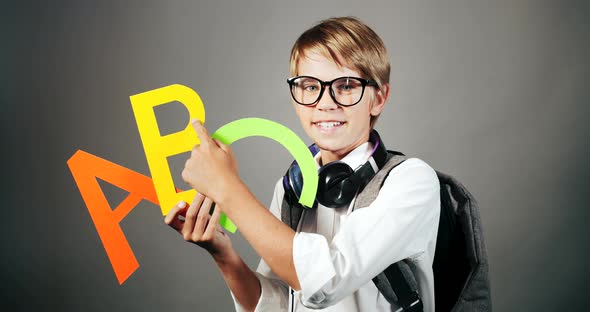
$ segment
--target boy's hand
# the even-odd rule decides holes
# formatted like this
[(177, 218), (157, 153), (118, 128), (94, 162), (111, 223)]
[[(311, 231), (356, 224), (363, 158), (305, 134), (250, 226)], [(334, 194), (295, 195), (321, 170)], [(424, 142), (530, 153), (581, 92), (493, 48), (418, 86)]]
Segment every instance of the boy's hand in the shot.
[(186, 161), (182, 176), (183, 180), (200, 193), (204, 194), (215, 202), (219, 202), (220, 198), (224, 193), (226, 186), (233, 182), (240, 181), (238, 174), (237, 162), (233, 153), (229, 146), (211, 138), (205, 128), (200, 121), (193, 119), (192, 124), (200, 140), (200, 145), (195, 145), (191, 153), (190, 158)]
[(165, 223), (173, 228), (182, 235), (186, 241), (194, 243), (208, 251), (214, 258), (222, 258), (231, 254), (232, 248), (231, 241), (229, 237), (218, 224), (220, 215), (220, 211), (219, 207), (215, 207), (212, 215), (209, 214), (212, 204), (212, 200), (198, 192), (190, 206), (186, 202), (182, 201), (175, 205), (165, 217)]

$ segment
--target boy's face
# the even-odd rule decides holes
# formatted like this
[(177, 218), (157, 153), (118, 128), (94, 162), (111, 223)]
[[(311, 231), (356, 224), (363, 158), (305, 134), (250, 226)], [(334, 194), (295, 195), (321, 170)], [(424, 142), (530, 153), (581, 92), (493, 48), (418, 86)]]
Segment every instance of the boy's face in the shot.
[[(318, 103), (312, 106), (301, 105), (292, 100), (295, 110), (306, 133), (320, 148), (323, 164), (343, 158), (348, 153), (363, 143), (367, 142), (369, 137), (371, 116), (377, 116), (382, 110), (388, 95), (388, 85), (384, 88), (386, 92), (377, 92), (376, 88), (367, 86), (360, 102), (353, 106), (343, 107), (336, 104), (330, 95), (327, 87)], [(341, 67), (329, 58), (319, 53), (307, 52), (305, 56), (298, 61), (298, 75), (315, 77), (323, 81), (330, 81), (339, 77), (348, 76), (364, 78), (357, 71), (345, 66)]]

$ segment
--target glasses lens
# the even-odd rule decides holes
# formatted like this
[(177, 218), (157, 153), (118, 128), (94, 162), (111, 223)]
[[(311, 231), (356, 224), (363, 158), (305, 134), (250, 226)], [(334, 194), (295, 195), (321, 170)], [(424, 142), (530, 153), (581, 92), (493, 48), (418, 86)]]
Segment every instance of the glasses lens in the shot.
[(321, 85), (320, 81), (314, 78), (310, 77), (300, 77), (295, 79), (294, 79), (291, 85), (291, 92), (294, 99), (301, 104), (308, 105), (312, 104), (316, 102), (320, 95), (321, 89)]
[(351, 105), (355, 104), (360, 101), (363, 94), (364, 89), (363, 85), (361, 81), (357, 79), (348, 77), (344, 77), (334, 81), (332, 85), (332, 90), (336, 101), (342, 105)]

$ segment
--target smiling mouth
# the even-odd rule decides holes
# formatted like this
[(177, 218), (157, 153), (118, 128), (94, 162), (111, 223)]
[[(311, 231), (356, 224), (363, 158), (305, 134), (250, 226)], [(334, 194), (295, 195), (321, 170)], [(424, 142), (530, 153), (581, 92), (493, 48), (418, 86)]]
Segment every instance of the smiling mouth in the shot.
[(339, 121), (322, 121), (320, 122), (313, 122), (312, 124), (322, 129), (326, 130), (341, 126), (345, 124), (345, 122)]

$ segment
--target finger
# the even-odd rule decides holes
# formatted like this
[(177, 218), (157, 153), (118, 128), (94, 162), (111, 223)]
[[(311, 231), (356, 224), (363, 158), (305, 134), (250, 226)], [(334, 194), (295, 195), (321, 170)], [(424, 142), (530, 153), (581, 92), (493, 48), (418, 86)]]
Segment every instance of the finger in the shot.
[(209, 220), (209, 212), (212, 204), (212, 200), (210, 198), (206, 197), (205, 198), (201, 206), (193, 232), (193, 240), (197, 240), (201, 239), (205, 230), (206, 225)]
[(234, 154), (233, 151), (230, 146), (223, 143), (217, 139), (213, 139), (213, 140), (225, 153), (229, 155), (232, 160), (233, 166), (234, 164), (236, 171), (237, 169), (237, 162)]
[(228, 146), (227, 147), (227, 151), (230, 156), (233, 165), (235, 170), (237, 171), (238, 170), (238, 166), (237, 159), (234, 154), (232, 149)]
[(180, 232), (183, 226), (183, 222), (179, 219), (179, 215), (182, 215), (183, 213), (186, 209), (186, 205), (187, 205), (184, 201), (180, 201), (179, 203), (172, 208), (166, 216), (164, 220), (165, 223), (175, 229), (175, 230)]
[(207, 130), (206, 129), (201, 122), (197, 119), (193, 119), (191, 123), (200, 141), (200, 145), (204, 147), (208, 147), (212, 142)]
[(183, 238), (186, 240), (190, 240), (192, 236), (193, 229), (197, 218), (198, 213), (205, 196), (200, 193), (197, 193), (192, 202), (186, 213), (184, 225), (182, 231)]
[(234, 155), (233, 151), (230, 146), (223, 143), (219, 141), (219, 145), (221, 149), (233, 158), (235, 158)]
[(217, 139), (212, 139), (213, 142), (225, 152), (227, 153), (231, 152), (231, 150), (228, 145), (225, 145), (224, 143)]
[(221, 212), (220, 208), (216, 205), (214, 209), (213, 213), (203, 236), (206, 239), (208, 239), (213, 238), (218, 227), (217, 225), (219, 221), (221, 213)]

